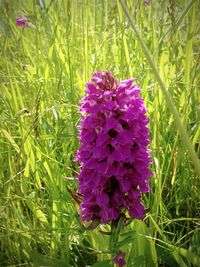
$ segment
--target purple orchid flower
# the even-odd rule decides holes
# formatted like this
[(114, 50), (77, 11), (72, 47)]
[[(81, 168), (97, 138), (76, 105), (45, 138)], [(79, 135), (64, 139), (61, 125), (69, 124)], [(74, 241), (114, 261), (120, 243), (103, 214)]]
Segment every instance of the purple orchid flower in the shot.
[(16, 25), (20, 26), (21, 27), (26, 27), (30, 26), (30, 23), (27, 21), (28, 19), (26, 16), (22, 15), (21, 18), (16, 18)]
[(124, 252), (120, 252), (119, 254), (114, 257), (113, 257), (112, 261), (114, 262), (112, 263), (118, 264), (119, 267), (124, 267), (122, 266), (126, 265), (125, 257), (125, 253)]
[(140, 90), (137, 84), (133, 84), (135, 79), (128, 79), (120, 83), (111, 75), (109, 71), (103, 72), (95, 72), (86, 89), (87, 96), (82, 99), (82, 105), (80, 109), (83, 114), (81, 120), (81, 124), (78, 128), (80, 133), (79, 137), (81, 145), (77, 152), (76, 160), (80, 163), (81, 168), (78, 180), (78, 190), (82, 197), (82, 202), (80, 206), (82, 221), (98, 221), (101, 223), (108, 223), (114, 220), (118, 220), (127, 211), (130, 217), (140, 219), (144, 219), (145, 213), (144, 207), (141, 202), (141, 194), (144, 192), (149, 192), (148, 179), (153, 175), (149, 168), (151, 164), (150, 157), (150, 150), (148, 149), (149, 139), (149, 131), (147, 125), (149, 120), (145, 114), (147, 110), (144, 106), (144, 102), (140, 95)]

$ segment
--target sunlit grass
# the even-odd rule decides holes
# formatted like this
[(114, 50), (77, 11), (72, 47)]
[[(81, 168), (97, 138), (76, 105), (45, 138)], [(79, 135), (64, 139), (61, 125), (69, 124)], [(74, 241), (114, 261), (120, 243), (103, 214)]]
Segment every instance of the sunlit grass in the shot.
[[(152, 190), (144, 199), (145, 204), (150, 210), (144, 223), (134, 220), (127, 229), (134, 231), (132, 245), (124, 245), (123, 250), (127, 252), (128, 266), (198, 266), (200, 254), (199, 247), (200, 240), (199, 227), (199, 178), (194, 172), (192, 160), (180, 138), (175, 125), (174, 114), (168, 109), (168, 105), (139, 42), (128, 22), (119, 1), (94, 0), (90, 1), (42, 1), (0, 1), (0, 58), (1, 62), (0, 71), (0, 179), (1, 183), (0, 214), (0, 266), (17, 266), (21, 264), (29, 266), (91, 266), (101, 260), (110, 259), (110, 255), (106, 253), (109, 239), (99, 233), (98, 229), (93, 232), (86, 232), (81, 226), (75, 205), (65, 187), (77, 188), (77, 182), (66, 177), (77, 177), (78, 167), (73, 160), (78, 146), (77, 127), (80, 118), (78, 110), (79, 100), (84, 94), (84, 88), (93, 71), (109, 69), (120, 80), (131, 77), (136, 77), (142, 89), (142, 95), (145, 101), (150, 119), (151, 146), (154, 176), (150, 182)], [(172, 99), (197, 155), (199, 154), (199, 81), (200, 77), (199, 30), (199, 15), (200, 6), (198, 1), (153, 1), (149, 6), (139, 1), (126, 1), (131, 15), (144, 43), (153, 57), (153, 61), (166, 88)], [(15, 25), (15, 18), (22, 14), (27, 15), (34, 27), (20, 28)]]

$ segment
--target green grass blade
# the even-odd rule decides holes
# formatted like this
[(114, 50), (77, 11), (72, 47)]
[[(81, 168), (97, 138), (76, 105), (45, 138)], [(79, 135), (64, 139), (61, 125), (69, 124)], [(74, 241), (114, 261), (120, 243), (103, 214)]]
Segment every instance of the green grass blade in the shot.
[(142, 38), (132, 18), (131, 17), (130, 13), (124, 0), (120, 0), (122, 7), (131, 27), (135, 33), (138, 40), (143, 49), (143, 51), (148, 61), (149, 65), (150, 65), (155, 76), (165, 97), (166, 102), (169, 109), (172, 114), (173, 114), (177, 129), (178, 129), (183, 145), (185, 145), (188, 151), (188, 153), (192, 162), (194, 166), (194, 168), (197, 174), (200, 175), (200, 163), (191, 143), (189, 136), (186, 129), (181, 121), (180, 117), (176, 108), (173, 102), (172, 98), (160, 76), (159, 72), (154, 62), (150, 52)]

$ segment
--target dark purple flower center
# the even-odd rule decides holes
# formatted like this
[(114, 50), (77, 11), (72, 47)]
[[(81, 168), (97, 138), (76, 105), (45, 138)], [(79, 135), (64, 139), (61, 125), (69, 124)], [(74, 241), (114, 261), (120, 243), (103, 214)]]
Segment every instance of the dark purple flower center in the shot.
[(110, 129), (108, 132), (109, 136), (113, 138), (117, 136), (118, 134), (118, 132), (114, 129)]
[(120, 120), (120, 124), (121, 124), (123, 129), (128, 129), (126, 130), (130, 129), (129, 125), (126, 121), (122, 120)]
[(133, 163), (129, 162), (125, 162), (123, 166), (128, 169), (133, 169), (134, 167)]
[(112, 153), (115, 149), (111, 144), (108, 144), (109, 151)]
[(112, 176), (108, 179), (108, 181), (105, 186), (105, 193), (109, 194), (107, 195), (112, 195), (119, 187), (119, 183), (115, 176), (114, 175)]
[(131, 146), (132, 151), (133, 150), (139, 146), (135, 143), (134, 142)]

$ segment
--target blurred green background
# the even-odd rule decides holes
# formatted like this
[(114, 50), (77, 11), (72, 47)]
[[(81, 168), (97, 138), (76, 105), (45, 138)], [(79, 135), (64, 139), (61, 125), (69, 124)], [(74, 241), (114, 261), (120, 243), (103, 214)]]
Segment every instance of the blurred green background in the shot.
[[(127, 266), (147, 267), (156, 266), (200, 266), (200, 218), (199, 178), (195, 173), (185, 147), (181, 142), (175, 125), (173, 116), (168, 110), (164, 96), (144, 55), (141, 47), (125, 16), (119, 0), (39, 0), (19, 1), (0, 0), (0, 177), (0, 266), (72, 266), (76, 267), (93, 266), (112, 266), (110, 261), (100, 261), (110, 259), (110, 255), (106, 253), (108, 238), (100, 234), (97, 229), (92, 232), (85, 231), (81, 225), (77, 209), (66, 187), (77, 189), (77, 181), (72, 179), (77, 177), (79, 166), (73, 161), (79, 144), (76, 127), (80, 120), (79, 101), (84, 95), (85, 84), (90, 78), (95, 70), (108, 70), (120, 80), (135, 76), (142, 89), (142, 96), (148, 109), (152, 156), (154, 177), (150, 180), (151, 192), (143, 197), (145, 205), (150, 211), (143, 222), (135, 220), (127, 228), (134, 231), (131, 244), (125, 244), (121, 249), (126, 252)], [(180, 115), (196, 152), (199, 156), (200, 86), (200, 1), (172, 0), (162, 1), (152, 0), (148, 5), (141, 0), (126, 0), (127, 6), (144, 42), (152, 54), (153, 59)], [(31, 24), (28, 28), (16, 26), (15, 19), (26, 15)]]

